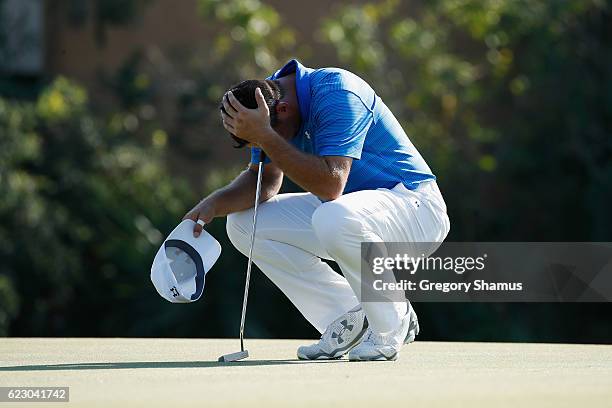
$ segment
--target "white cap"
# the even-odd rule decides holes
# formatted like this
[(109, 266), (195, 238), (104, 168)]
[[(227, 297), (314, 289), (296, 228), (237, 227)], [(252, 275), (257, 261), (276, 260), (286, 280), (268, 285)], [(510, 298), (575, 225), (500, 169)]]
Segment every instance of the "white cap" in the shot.
[(191, 220), (184, 220), (171, 232), (159, 249), (154, 259), (151, 271), (151, 281), (160, 295), (167, 300), (173, 303), (186, 303), (198, 300), (204, 291), (205, 275), (212, 267), (219, 257), (221, 252), (221, 246), (210, 234), (203, 230), (198, 238), (193, 236), (195, 222)]

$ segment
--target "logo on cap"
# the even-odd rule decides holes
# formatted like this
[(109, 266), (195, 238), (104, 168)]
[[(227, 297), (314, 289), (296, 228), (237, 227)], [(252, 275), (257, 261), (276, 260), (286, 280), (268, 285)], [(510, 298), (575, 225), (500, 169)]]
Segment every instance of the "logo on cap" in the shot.
[(175, 297), (179, 296), (179, 293), (176, 287), (177, 286), (173, 286), (170, 290), (173, 295), (173, 297)]

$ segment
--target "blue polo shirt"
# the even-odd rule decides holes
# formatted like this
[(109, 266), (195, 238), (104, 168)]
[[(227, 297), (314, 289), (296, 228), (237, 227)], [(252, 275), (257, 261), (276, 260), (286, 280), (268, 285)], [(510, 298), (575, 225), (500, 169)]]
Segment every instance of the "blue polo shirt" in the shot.
[[(300, 150), (318, 156), (342, 156), (354, 158), (343, 194), (356, 191), (381, 188), (391, 188), (401, 182), (409, 189), (415, 189), (422, 181), (435, 180), (435, 176), (410, 140), (393, 114), (369, 85), (355, 74), (339, 68), (329, 68), (313, 69), (305, 67), (298, 61), (293, 59), (268, 79), (276, 79), (294, 73), (296, 74), (296, 90), (302, 121), (300, 129), (291, 142)], [(258, 163), (260, 148), (251, 148), (251, 163)]]

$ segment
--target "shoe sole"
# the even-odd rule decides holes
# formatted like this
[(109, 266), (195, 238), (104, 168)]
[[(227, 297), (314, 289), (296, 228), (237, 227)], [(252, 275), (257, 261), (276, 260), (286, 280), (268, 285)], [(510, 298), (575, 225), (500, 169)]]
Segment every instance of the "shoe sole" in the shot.
[(316, 357), (312, 358), (310, 358), (304, 355), (300, 355), (298, 352), (297, 358), (298, 356), (298, 360), (304, 361), (331, 360), (337, 360), (342, 358), (345, 354), (342, 354), (338, 356), (334, 356), (320, 355)]
[(349, 361), (361, 362), (370, 361), (393, 361), (397, 360), (399, 356), (399, 352), (397, 352), (389, 356), (385, 356), (385, 355), (381, 353), (375, 356), (366, 358), (361, 358), (354, 356), (350, 356), (349, 354)]

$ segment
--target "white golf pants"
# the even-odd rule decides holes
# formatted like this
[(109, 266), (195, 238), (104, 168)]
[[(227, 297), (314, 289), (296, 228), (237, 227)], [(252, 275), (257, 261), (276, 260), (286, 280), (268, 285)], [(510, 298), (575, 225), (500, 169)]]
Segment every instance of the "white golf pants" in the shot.
[[(311, 193), (280, 194), (261, 204), (258, 210), (257, 228), (253, 252), (253, 261), (292, 302), (310, 323), (322, 333), (331, 322), (360, 303), (355, 293), (359, 293), (361, 268), (360, 253), (360, 242), (442, 242), (448, 233), (450, 226), (444, 201), (436, 183), (432, 181), (423, 183), (415, 190), (409, 190), (401, 183), (392, 189), (365, 190), (344, 195), (335, 200), (323, 203)], [(362, 306), (373, 330), (378, 333), (387, 333), (397, 328), (407, 311), (407, 302), (364, 302)], [(227, 233), (232, 243), (241, 253), (248, 255), (252, 225), (253, 209), (231, 214), (227, 217)], [(339, 265), (344, 276), (339, 275), (320, 258), (335, 260)]]

